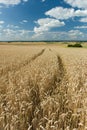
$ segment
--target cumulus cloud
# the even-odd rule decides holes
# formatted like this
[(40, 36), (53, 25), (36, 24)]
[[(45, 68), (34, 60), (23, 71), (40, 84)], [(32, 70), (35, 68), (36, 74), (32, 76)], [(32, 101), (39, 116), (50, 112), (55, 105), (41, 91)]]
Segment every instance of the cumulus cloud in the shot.
[(64, 0), (64, 1), (73, 7), (84, 8), (82, 9), (87, 9), (87, 0)]
[(23, 20), (22, 22), (27, 23), (28, 21), (27, 20)]
[(20, 35), (23, 36), (27, 35), (33, 31), (26, 30), (22, 29), (24, 30), (19, 30)]
[(82, 19), (81, 17), (80, 22), (86, 23), (87, 21), (87, 17), (83, 18)]
[[(32, 35), (33, 31), (28, 30), (18, 29), (15, 30), (15, 28), (4, 28), (0, 30), (0, 40), (4, 40), (2, 41), (7, 40), (25, 40), (23, 39), (27, 40), (31, 40), (30, 39)], [(30, 36), (30, 37), (29, 38), (29, 36)]]
[(87, 10), (77, 10), (74, 12), (74, 16), (77, 16), (80, 17), (78, 16), (82, 17), (87, 16)]
[(49, 18), (42, 18), (44, 19), (39, 19), (39, 20), (34, 23), (36, 23), (40, 26), (39, 27), (35, 27), (34, 30), (35, 33), (42, 33), (48, 31), (52, 28), (64, 26), (66, 24), (63, 22), (58, 21), (60, 20)]
[(42, 2), (45, 2), (47, 0), (42, 0)]
[(87, 29), (87, 26), (77, 26), (73, 28), (80, 29)]
[[(68, 39), (69, 40), (81, 39), (82, 41), (82, 37), (84, 40), (84, 35), (86, 34), (84, 34), (79, 30), (75, 29), (77, 30), (64, 31), (60, 31), (54, 32), (55, 31), (50, 31), (50, 29), (47, 31), (43, 31), (42, 33), (38, 31), (36, 31), (35, 35), (34, 32), (29, 30), (21, 29), (19, 28), (15, 29), (15, 26), (11, 25), (12, 26), (8, 25), (8, 28), (1, 28), (0, 33), (0, 39), (3, 40), (25, 40), (23, 39), (28, 40), (63, 40), (61, 39), (66, 40)], [(40, 25), (38, 26), (43, 26), (41, 25), (46, 22), (42, 21), (40, 22), (39, 20)], [(85, 37), (86, 39), (86, 36)]]
[(71, 30), (68, 32), (70, 37), (76, 37), (77, 39), (77, 36), (82, 36), (84, 34), (78, 30)]
[(29, 21), (27, 20), (23, 20), (19, 23), (22, 24), (27, 23)]
[(47, 31), (49, 32), (38, 33), (34, 35), (33, 35), (32, 39), (35, 40), (45, 40), (43, 39), (48, 40), (68, 40), (66, 39), (71, 40), (75, 40), (80, 39), (78, 40), (82, 39), (80, 40), (84, 39), (85, 35), (84, 33), (79, 30), (71, 30), (69, 31), (59, 31), (55, 32)]
[(23, 0), (23, 2), (27, 2), (29, 0)]
[(10, 36), (14, 34), (15, 32), (16, 31), (11, 29), (7, 28), (9, 29), (3, 29), (3, 33), (7, 35), (7, 36), (10, 35)]
[[(82, 38), (83, 34), (81, 31), (77, 30), (71, 30), (68, 32), (61, 32), (60, 34), (57, 32), (53, 33), (52, 31), (49, 35), (49, 32), (50, 32), (52, 28), (64, 26), (65, 24), (66, 23), (62, 20), (67, 20), (67, 19), (76, 17), (80, 17), (84, 18), (87, 14), (87, 10), (79, 9), (75, 10), (74, 8), (66, 8), (60, 7), (56, 7), (54, 8), (53, 8), (49, 10), (46, 13), (45, 11), (45, 15), (51, 17), (49, 18), (44, 18), (40, 19), (35, 22), (37, 25), (38, 26), (34, 27), (34, 31), (35, 33), (34, 38), (36, 38), (40, 37), (42, 39), (40, 40), (45, 39), (46, 39), (46, 36), (49, 40), (50, 39), (49, 36), (50, 35), (51, 37), (51, 39), (55, 40), (57, 35), (57, 38), (60, 37), (60, 39), (64, 39), (65, 36), (68, 39), (75, 39), (79, 37), (80, 35)], [(53, 34), (52, 37), (51, 34), (52, 34)], [(78, 29), (80, 28), (75, 28)], [(64, 37), (61, 36), (63, 35)]]
[(87, 16), (87, 10), (83, 10), (77, 9), (79, 10), (75, 10), (72, 8), (66, 8), (60, 7), (57, 7), (53, 8), (50, 10), (46, 12), (45, 11), (45, 15), (58, 19), (62, 19), (60, 20), (66, 19), (64, 20), (74, 17), (80, 17)]
[(0, 21), (0, 24), (4, 24), (5, 22), (4, 21)]
[(74, 16), (74, 9), (70, 8), (71, 9), (67, 8), (60, 7), (56, 7), (54, 8), (53, 8), (45, 13), (45, 15), (50, 15), (48, 16), (53, 17), (59, 19), (67, 19)]
[(8, 6), (9, 5), (16, 5), (22, 2), (27, 2), (29, 0), (0, 0), (0, 4), (3, 4)]
[(8, 23), (7, 28), (14, 29), (18, 29), (19, 27), (20, 26), (9, 24)]

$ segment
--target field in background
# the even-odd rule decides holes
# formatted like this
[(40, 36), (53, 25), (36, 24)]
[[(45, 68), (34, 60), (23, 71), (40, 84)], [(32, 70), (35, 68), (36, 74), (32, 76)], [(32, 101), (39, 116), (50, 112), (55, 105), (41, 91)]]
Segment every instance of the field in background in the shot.
[(29, 42), (14, 42), (8, 41), (10, 42), (0, 42), (0, 45), (22, 45), (20, 46), (28, 45), (26, 46), (31, 45), (48, 45), (49, 47), (49, 45), (53, 46), (57, 45), (55, 46), (66, 47), (67, 47), (69, 43), (70, 44), (74, 45), (76, 43), (80, 44), (84, 47), (82, 48), (87, 48), (87, 42), (73, 42), (75, 41), (67, 42), (68, 41), (62, 42), (52, 42), (54, 41), (50, 42), (49, 41), (47, 42), (42, 41), (44, 42), (33, 42), (35, 41)]
[(6, 45), (0, 45), (0, 130), (87, 130), (87, 48), (67, 48), (65, 44), (50, 44), (44, 43), (40, 45), (36, 43), (34, 45), (24, 46), (17, 46), (16, 44), (12, 46)]
[(20, 46), (25, 45), (44, 45), (48, 43), (44, 42), (13, 42), (9, 41), (11, 42), (0, 42), (0, 45), (22, 45)]

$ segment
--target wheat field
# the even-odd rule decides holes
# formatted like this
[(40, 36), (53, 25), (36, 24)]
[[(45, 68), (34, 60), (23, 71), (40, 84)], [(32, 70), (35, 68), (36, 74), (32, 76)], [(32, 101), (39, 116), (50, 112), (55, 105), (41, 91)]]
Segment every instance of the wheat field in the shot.
[(87, 130), (87, 49), (83, 48), (78, 49), (76, 48), (70, 48), (60, 47), (56, 45), (52, 46), (48, 45), (29, 45), (25, 46), (9, 45), (0, 45), (0, 130)]

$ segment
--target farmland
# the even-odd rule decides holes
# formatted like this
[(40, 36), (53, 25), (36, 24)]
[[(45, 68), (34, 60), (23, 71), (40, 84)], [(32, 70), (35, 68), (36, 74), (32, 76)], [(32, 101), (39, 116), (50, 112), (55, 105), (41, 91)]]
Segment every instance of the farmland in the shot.
[(87, 130), (87, 48), (67, 48), (62, 46), (52, 45), (48, 45), (44, 44), (42, 45), (25, 45), (21, 46), (13, 45), (0, 45), (0, 130)]

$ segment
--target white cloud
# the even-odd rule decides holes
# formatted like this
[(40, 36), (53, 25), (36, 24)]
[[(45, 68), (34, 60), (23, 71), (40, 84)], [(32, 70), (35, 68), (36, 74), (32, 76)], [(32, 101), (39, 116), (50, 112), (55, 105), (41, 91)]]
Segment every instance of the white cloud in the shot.
[(9, 5), (16, 5), (22, 2), (27, 2), (29, 0), (0, 0), (0, 4), (3, 4), (8, 6)]
[(34, 35), (33, 35), (32, 39), (35, 40), (45, 40), (43, 39), (48, 40), (79, 40), (77, 39), (82, 40), (83, 38), (83, 41), (85, 37), (86, 38), (85, 34), (83, 33), (79, 30), (72, 30), (68, 31), (62, 31), (52, 32), (48, 32), (38, 33)]
[(80, 29), (87, 29), (87, 26), (77, 26), (73, 28)]
[(20, 35), (23, 36), (24, 36), (32, 32), (33, 31), (25, 30), (19, 30)]
[(83, 8), (87, 9), (87, 0), (64, 0), (65, 2), (69, 4), (73, 7)]
[(23, 0), (23, 2), (27, 2), (29, 0)]
[(45, 13), (45, 15), (50, 15), (48, 16), (53, 17), (59, 19), (67, 19), (74, 16), (74, 9), (70, 8), (71, 9), (67, 8), (60, 7), (56, 7), (54, 8), (53, 8)]
[(68, 40), (66, 39), (71, 40), (76, 40), (81, 39), (81, 41), (83, 37), (83, 40), (87, 38), (87, 34), (85, 37), (85, 33), (84, 35), (81, 31), (77, 30), (63, 31), (59, 31), (55, 32), (47, 31), (46, 33), (46, 31), (42, 33), (35, 33), (34, 35), (34, 32), (29, 30), (25, 30), (19, 29), (16, 30), (11, 28), (12, 29), (8, 28), (5, 28), (7, 29), (2, 28), (0, 31), (0, 40), (4, 40), (2, 41), (7, 40)]
[(47, 0), (42, 0), (42, 2), (45, 2)]
[(7, 28), (18, 29), (19, 27), (20, 26), (8, 24), (7, 27)]
[(77, 30), (71, 30), (67, 33), (69, 33), (69, 36), (73, 37), (74, 36), (75, 37), (84, 35), (83, 34), (81, 31)]
[(1, 5), (2, 4), (9, 5), (15, 5), (20, 3), (22, 1), (20, 0), (0, 0)]
[(15, 30), (16, 29), (9, 28), (3, 29), (5, 28), (2, 29), (1, 27), (0, 34), (0, 40), (4, 40), (2, 41), (7, 40), (30, 40), (31, 37), (33, 32), (29, 30), (25, 30), (19, 29), (21, 30), (17, 29)]
[(77, 10), (74, 12), (74, 16), (77, 16), (80, 17), (78, 16), (82, 17), (87, 16), (87, 10)]
[(82, 10), (78, 9), (80, 10), (75, 10), (72, 8), (66, 8), (60, 7), (56, 7), (54, 8), (53, 8), (50, 10), (46, 12), (45, 11), (45, 15), (47, 15), (51, 17), (55, 17), (54, 18), (63, 20), (64, 18), (66, 20), (67, 19), (75, 17), (80, 17), (87, 16), (87, 10)]
[(44, 19), (39, 19), (39, 20), (34, 23), (36, 23), (40, 26), (39, 27), (35, 27), (34, 30), (35, 33), (42, 33), (50, 30), (51, 28), (64, 26), (66, 24), (63, 22), (58, 21), (60, 20), (49, 18), (42, 18)]
[(23, 24), (29, 22), (27, 20), (23, 20), (19, 23)]
[[(71, 30), (67, 32), (52, 32), (54, 31), (50, 32), (50, 31), (52, 28), (64, 26), (66, 24), (62, 21), (59, 20), (66, 20), (70, 18), (79, 17), (83, 17), (87, 15), (87, 10), (79, 10), (81, 9), (76, 10), (72, 8), (70, 8), (56, 7), (52, 9), (46, 12), (45, 11), (45, 15), (50, 16), (50, 18), (44, 18), (40, 19), (35, 22), (37, 25), (37, 27), (34, 27), (35, 36), (34, 34), (33, 38), (39, 39), (40, 38), (42, 40), (46, 39), (50, 39), (57, 40), (55, 39), (59, 37), (59, 39), (73, 39), (71, 40), (83, 37), (83, 33), (81, 31), (77, 30)], [(76, 29), (78, 29), (77, 27)]]
[(24, 23), (25, 23), (29, 22), (26, 20), (21, 21)]
[(81, 17), (80, 22), (82, 22), (86, 23), (87, 21), (87, 17), (83, 18), (82, 19)]
[(4, 24), (5, 22), (4, 21), (0, 21), (0, 24)]
[(10, 36), (14, 34), (16, 32), (14, 30), (10, 29), (3, 29), (3, 34), (4, 32), (7, 36), (10, 35)]

